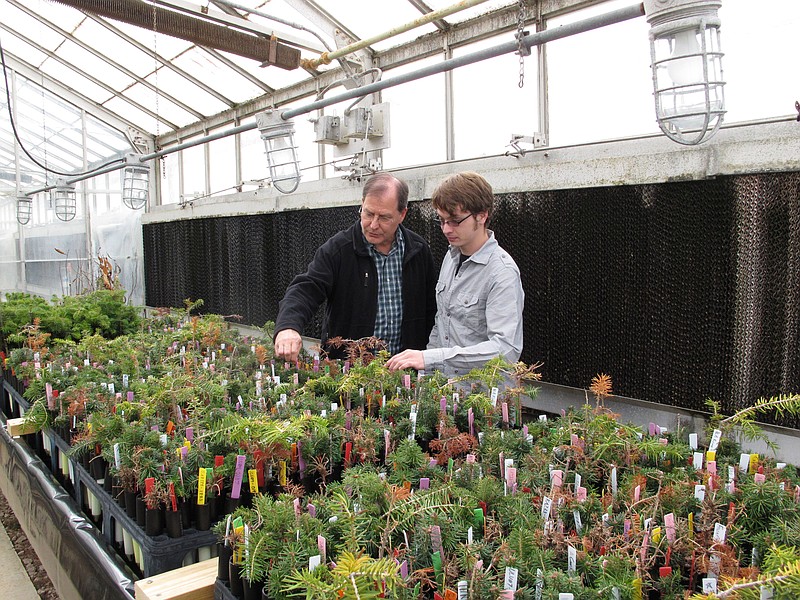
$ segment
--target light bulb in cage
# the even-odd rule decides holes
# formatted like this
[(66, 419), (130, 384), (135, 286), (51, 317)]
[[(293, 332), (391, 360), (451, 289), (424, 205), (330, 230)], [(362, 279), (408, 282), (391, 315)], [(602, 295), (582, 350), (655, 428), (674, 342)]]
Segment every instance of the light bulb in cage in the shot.
[(30, 221), (32, 213), (32, 198), (27, 196), (17, 196), (17, 206), (16, 219), (20, 225), (27, 225)]
[(75, 217), (77, 208), (76, 205), (77, 200), (74, 184), (70, 184), (64, 179), (58, 179), (55, 187), (52, 192), (52, 199), (54, 211), (57, 218), (63, 221), (71, 221)]
[(133, 210), (138, 210), (144, 207), (147, 203), (149, 191), (149, 174), (150, 168), (148, 165), (141, 163), (136, 155), (127, 155), (126, 160), (127, 165), (123, 170), (123, 177), (122, 200), (125, 206)]
[(292, 120), (283, 120), (278, 110), (269, 110), (264, 112), (256, 114), (256, 121), (261, 137), (264, 141), (271, 181), (273, 186), (281, 192), (286, 194), (294, 192), (298, 187), (301, 175), (299, 169), (297, 149), (294, 140), (294, 126)]
[(662, 132), (675, 142), (687, 145), (698, 144), (711, 138), (720, 127), (725, 112), (723, 75), (721, 62), (723, 55), (720, 48), (720, 20), (718, 16), (721, 0), (644, 0), (644, 6), (650, 28), (651, 61), (657, 119)]

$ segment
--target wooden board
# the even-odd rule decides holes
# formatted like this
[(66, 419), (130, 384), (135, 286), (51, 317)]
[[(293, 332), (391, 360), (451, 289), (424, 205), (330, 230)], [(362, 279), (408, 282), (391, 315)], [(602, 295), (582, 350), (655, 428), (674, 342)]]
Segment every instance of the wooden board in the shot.
[(25, 424), (25, 417), (13, 418), (7, 419), (7, 430), (12, 437), (18, 437), (24, 435), (35, 433), (36, 429), (33, 423)]
[(218, 559), (213, 558), (161, 574), (136, 581), (134, 585), (135, 600), (214, 600), (214, 586), (217, 575)]

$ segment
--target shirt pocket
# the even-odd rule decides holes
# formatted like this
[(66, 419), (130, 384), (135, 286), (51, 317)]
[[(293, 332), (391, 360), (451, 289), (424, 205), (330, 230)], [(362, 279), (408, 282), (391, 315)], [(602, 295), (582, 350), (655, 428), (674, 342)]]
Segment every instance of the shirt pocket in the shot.
[(474, 332), (483, 333), (486, 329), (486, 299), (475, 293), (464, 292), (458, 295), (453, 307), (453, 315), (459, 324)]
[(438, 311), (445, 311), (446, 307), (446, 300), (445, 293), (447, 289), (447, 284), (443, 282), (437, 282), (435, 288), (435, 293), (437, 308)]

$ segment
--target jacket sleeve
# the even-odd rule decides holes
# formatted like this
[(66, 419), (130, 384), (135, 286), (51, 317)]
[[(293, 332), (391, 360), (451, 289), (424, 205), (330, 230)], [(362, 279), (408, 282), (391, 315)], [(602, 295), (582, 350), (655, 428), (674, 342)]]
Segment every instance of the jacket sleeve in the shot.
[(428, 244), (426, 242), (424, 248), (424, 259), (426, 263), (425, 298), (426, 308), (426, 331), (429, 335), (435, 325), (435, 318), (437, 310), (436, 297), (436, 285), (438, 278), (438, 274), (435, 268), (432, 253)]
[(279, 304), (278, 314), (276, 318), (274, 334), (286, 329), (293, 329), (302, 334), (304, 330), (324, 301), (331, 297), (338, 273), (337, 254), (330, 239), (317, 250), (305, 273), (297, 275), (288, 287), (283, 298)]

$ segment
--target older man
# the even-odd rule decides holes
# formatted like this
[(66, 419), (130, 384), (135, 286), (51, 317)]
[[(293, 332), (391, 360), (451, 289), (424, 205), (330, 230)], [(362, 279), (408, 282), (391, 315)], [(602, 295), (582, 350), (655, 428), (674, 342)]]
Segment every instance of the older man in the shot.
[(500, 247), (487, 224), (492, 215), (494, 198), (491, 186), (481, 175), (469, 171), (449, 176), (433, 191), (432, 200), (442, 231), (449, 243), (449, 250), (444, 258), (436, 288), (437, 315), (427, 348), (421, 351), (410, 349), (391, 357), (386, 366), (392, 370), (410, 368), (439, 370), (450, 376), (458, 376), (480, 367), (493, 357), (502, 357), (511, 362), (517, 362), (522, 351), (524, 294), (517, 265), (508, 253)]
[(275, 355), (290, 360), (296, 360), (302, 345), (301, 334), (321, 304), (327, 301), (322, 333), (323, 348), (333, 357), (341, 356), (340, 351), (325, 344), (332, 336), (353, 339), (374, 336), (384, 341), (392, 354), (407, 349), (421, 349), (425, 347), (433, 324), (436, 307), (434, 292), (436, 275), (431, 252), (425, 240), (402, 225), (407, 212), (408, 188), (406, 183), (387, 173), (379, 173), (369, 178), (363, 187), (360, 220), (348, 229), (337, 233), (318, 249), (306, 272), (296, 277), (289, 286), (280, 304), (275, 324)]

